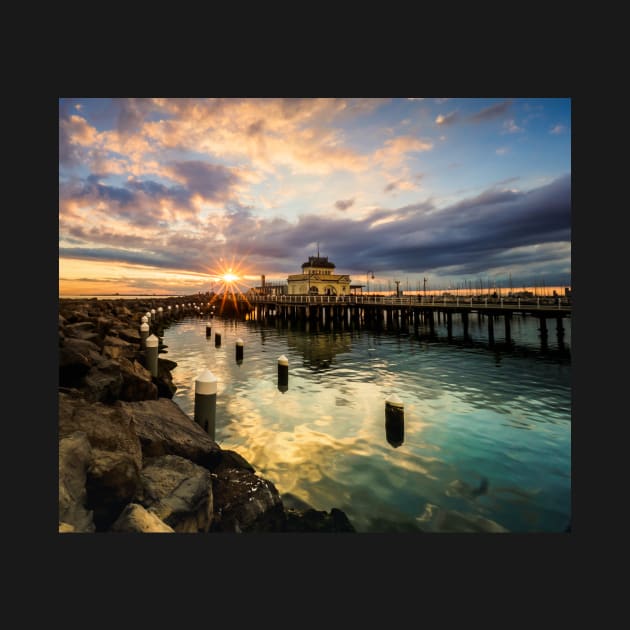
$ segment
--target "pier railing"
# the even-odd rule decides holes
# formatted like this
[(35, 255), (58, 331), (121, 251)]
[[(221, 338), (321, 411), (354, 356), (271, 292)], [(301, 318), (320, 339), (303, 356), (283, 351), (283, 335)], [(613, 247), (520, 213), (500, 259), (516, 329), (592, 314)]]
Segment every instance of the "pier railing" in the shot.
[(564, 297), (508, 298), (445, 296), (409, 296), (347, 295), (341, 296), (269, 295), (246, 296), (249, 303), (270, 303), (292, 305), (302, 304), (307, 305), (338, 305), (342, 304), (355, 305), (412, 306), (419, 306), (453, 308), (484, 308), (517, 310), (523, 308), (530, 310), (550, 310), (555, 309), (571, 312), (571, 299)]

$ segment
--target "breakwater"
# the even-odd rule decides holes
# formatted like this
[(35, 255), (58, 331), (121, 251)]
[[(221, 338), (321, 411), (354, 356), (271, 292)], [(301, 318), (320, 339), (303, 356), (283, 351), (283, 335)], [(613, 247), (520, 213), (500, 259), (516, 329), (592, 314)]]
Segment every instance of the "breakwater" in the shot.
[[(237, 452), (222, 448), (171, 399), (177, 388), (172, 374), (178, 363), (163, 356), (169, 351), (162, 341), (163, 330), (183, 316), (212, 317), (213, 313), (229, 316), (243, 316), (242, 307), (208, 294), (175, 298), (117, 299), (59, 299), (59, 397), (58, 420), (59, 454), (59, 532), (215, 533), (222, 532), (351, 532), (355, 530), (343, 511), (333, 508), (328, 512), (301, 505), (301, 509), (286, 507), (273, 483), (257, 475), (254, 467)], [(158, 340), (157, 368), (152, 373), (147, 364), (146, 339), (152, 336)]]

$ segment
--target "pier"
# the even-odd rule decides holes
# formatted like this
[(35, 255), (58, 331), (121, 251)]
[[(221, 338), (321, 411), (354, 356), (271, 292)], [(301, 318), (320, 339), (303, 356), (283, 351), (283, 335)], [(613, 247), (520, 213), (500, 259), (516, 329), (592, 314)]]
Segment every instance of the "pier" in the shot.
[(494, 345), (495, 325), (504, 325), (505, 342), (510, 344), (512, 340), (512, 319), (515, 314), (536, 317), (539, 321), (541, 349), (547, 348), (548, 332), (547, 320), (555, 321), (558, 344), (562, 347), (564, 336), (564, 318), (571, 318), (572, 306), (569, 299), (565, 297), (511, 298), (444, 296), (385, 296), (371, 295), (317, 296), (295, 295), (250, 295), (241, 299), (250, 305), (256, 319), (271, 317), (292, 321), (317, 322), (324, 325), (328, 322), (354, 324), (379, 328), (418, 329), (419, 325), (427, 326), (433, 335), (436, 321), (446, 323), (449, 342), (452, 337), (453, 316), (460, 316), (464, 333), (464, 341), (468, 336), (470, 314), (476, 314), (479, 322), (487, 322), (488, 344)]

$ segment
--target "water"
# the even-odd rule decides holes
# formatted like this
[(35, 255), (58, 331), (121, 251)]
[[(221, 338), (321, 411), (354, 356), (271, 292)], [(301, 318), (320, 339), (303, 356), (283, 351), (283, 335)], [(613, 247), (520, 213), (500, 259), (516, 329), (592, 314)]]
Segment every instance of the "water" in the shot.
[[(178, 389), (173, 400), (192, 418), (194, 414), (194, 379), (206, 366), (218, 378), (216, 440), (224, 449), (235, 449), (254, 465), (259, 474), (273, 482), (287, 504), (302, 500), (319, 510), (343, 509), (359, 532), (460, 532), (467, 531), (564, 532), (571, 516), (571, 395), (570, 322), (564, 319), (564, 337), (556, 338), (555, 324), (548, 323), (548, 342), (542, 352), (535, 318), (515, 316), (512, 321), (513, 348), (504, 347), (502, 319), (495, 322), (495, 347), (487, 347), (487, 322), (472, 315), (469, 326), (472, 343), (460, 344), (461, 326), (453, 317), (453, 343), (447, 343), (444, 321), (436, 325), (437, 341), (420, 334), (366, 330), (306, 331), (304, 325), (276, 322), (212, 320), (212, 337), (206, 338), (207, 319), (185, 319), (164, 331), (167, 357), (179, 363), (172, 374)], [(394, 427), (386, 431), (385, 400), (394, 393), (404, 402), (403, 442)], [(289, 358), (289, 389), (283, 393), (277, 387), (277, 358), (283, 354)], [(239, 336), (244, 342), (244, 361), (237, 365), (234, 343)], [(222, 346), (215, 347), (214, 332), (222, 333)]]

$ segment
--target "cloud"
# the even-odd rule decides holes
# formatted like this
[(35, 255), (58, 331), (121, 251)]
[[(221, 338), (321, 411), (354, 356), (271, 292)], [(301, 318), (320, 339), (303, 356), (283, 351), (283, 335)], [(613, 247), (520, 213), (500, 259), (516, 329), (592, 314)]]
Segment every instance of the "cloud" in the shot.
[(509, 148), (505, 147), (500, 147), (496, 149), (495, 152), (498, 155), (504, 155), (509, 152)]
[(453, 111), (445, 115), (440, 114), (435, 118), (435, 123), (440, 126), (447, 126), (455, 123), (461, 121), (469, 123), (479, 123), (498, 118), (504, 115), (512, 105), (512, 101), (505, 101), (488, 107), (462, 118), (457, 111)]
[(564, 133), (567, 129), (565, 125), (559, 124), (557, 124), (551, 128), (549, 133), (551, 134), (558, 135)]
[(485, 108), (467, 117), (467, 120), (474, 123), (487, 121), (488, 120), (492, 120), (502, 116), (508, 111), (513, 102), (508, 100)]
[(515, 122), (513, 118), (504, 122), (503, 127), (503, 133), (510, 133), (508, 134), (523, 132), (524, 130), (523, 128), (518, 126)]
[(338, 210), (342, 210), (342, 211), (346, 210), (352, 206), (356, 200), (353, 198), (350, 199), (346, 200), (340, 200), (336, 201), (334, 205)]
[(233, 170), (220, 165), (199, 161), (184, 161), (171, 163), (170, 166), (173, 177), (184, 185), (191, 195), (197, 193), (207, 200), (224, 202), (232, 197), (234, 189), (240, 179), (237, 173)]
[(412, 136), (398, 136), (394, 138), (386, 140), (383, 146), (374, 153), (373, 158), (376, 163), (390, 169), (399, 167), (405, 160), (408, 153), (412, 153), (430, 151), (433, 147), (433, 142)]
[(459, 116), (456, 110), (445, 115), (440, 114), (436, 117), (435, 122), (437, 125), (444, 126), (451, 125), (459, 120)]
[(145, 118), (155, 107), (154, 99), (134, 98), (127, 99), (113, 99), (114, 103), (120, 106), (117, 123), (117, 130), (119, 134), (124, 136), (140, 131), (144, 122)]
[(105, 260), (200, 272), (208, 271), (211, 261), (223, 256), (242, 258), (251, 274), (284, 274), (297, 272), (307, 249), (319, 241), (322, 255), (328, 255), (341, 271), (357, 274), (365, 267), (365, 260), (381, 277), (401, 270), (407, 273), (456, 274), (462, 277), (489, 274), (494, 269), (512, 268), (514, 274), (527, 264), (555, 270), (559, 274), (570, 265), (571, 213), (571, 178), (568, 174), (544, 186), (525, 192), (495, 187), (445, 207), (437, 207), (431, 199), (394, 209), (377, 208), (358, 220), (344, 214), (322, 221), (317, 214), (302, 215), (295, 223), (279, 218), (257, 217), (250, 209), (236, 207), (228, 213), (213, 212), (196, 230), (161, 237), (155, 224), (148, 230), (145, 243), (119, 240), (130, 236), (98, 232), (99, 245), (89, 244), (90, 230), (76, 234), (87, 238), (84, 245), (60, 248), (60, 256), (84, 257), (91, 260)]

